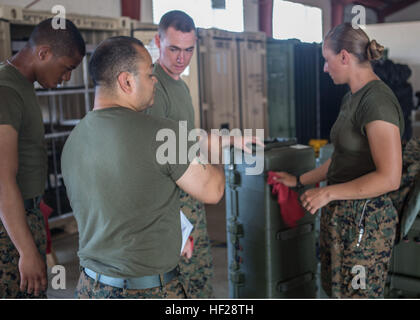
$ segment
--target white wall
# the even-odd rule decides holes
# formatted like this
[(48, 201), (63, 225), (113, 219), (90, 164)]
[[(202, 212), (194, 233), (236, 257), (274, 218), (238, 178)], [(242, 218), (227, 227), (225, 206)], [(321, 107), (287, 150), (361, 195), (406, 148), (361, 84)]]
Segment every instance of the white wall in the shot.
[[(376, 13), (373, 9), (366, 7), (365, 6), (366, 14), (366, 24), (375, 24), (378, 22), (378, 18)], [(352, 22), (354, 17), (355, 17), (355, 14), (352, 13), (352, 10), (355, 5), (356, 4), (350, 4), (346, 6), (345, 5), (344, 13), (344, 17), (343, 22)]]
[(413, 86), (413, 91), (420, 91), (420, 41), (418, 41), (418, 36), (420, 33), (420, 22), (403, 22), (401, 23), (391, 23), (367, 25), (366, 31), (371, 39), (375, 39), (384, 46), (389, 49), (389, 59), (393, 60), (395, 63), (408, 64), (412, 71), (412, 75), (409, 81)]
[[(61, 5), (65, 7), (67, 13), (81, 14), (86, 15), (98, 16), (111, 17), (121, 17), (121, 7), (120, 0), (42, 0), (28, 9), (32, 10), (47, 11), (51, 12), (52, 7), (56, 5)], [(22, 7), (24, 7), (33, 1), (29, 0), (0, 0), (0, 4), (12, 5)]]

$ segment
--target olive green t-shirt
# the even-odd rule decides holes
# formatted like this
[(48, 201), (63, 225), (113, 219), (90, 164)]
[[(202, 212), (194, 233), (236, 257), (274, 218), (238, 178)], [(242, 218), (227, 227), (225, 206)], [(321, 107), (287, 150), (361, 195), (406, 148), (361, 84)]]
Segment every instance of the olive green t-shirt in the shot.
[(22, 195), (23, 199), (29, 199), (43, 194), (47, 177), (47, 155), (44, 137), (44, 127), (42, 115), (35, 92), (33, 84), (28, 80), (16, 69), (7, 64), (0, 64), (0, 125), (10, 125), (18, 132), (18, 170), (16, 178), (17, 184)]
[(189, 89), (185, 82), (182, 79), (176, 80), (167, 74), (157, 61), (154, 68), (154, 73), (157, 77), (158, 81), (154, 88), (156, 88), (153, 106), (144, 111), (148, 114), (160, 117), (171, 119), (175, 121), (187, 121), (188, 130), (191, 130), (195, 128), (194, 119), (194, 110)]
[(397, 99), (390, 88), (383, 82), (379, 80), (375, 80), (370, 82), (358, 91), (353, 94), (350, 92), (345, 95), (343, 99), (340, 112), (336, 121), (331, 130), (330, 137), (334, 146), (334, 150), (327, 175), (327, 179), (330, 184), (334, 184), (347, 182), (362, 176), (376, 170), (374, 162), (372, 158), (368, 140), (365, 129), (367, 123), (377, 120), (385, 121), (396, 125), (400, 130), (401, 137), (404, 131), (404, 122), (403, 113)]
[[(175, 268), (180, 258), (181, 244), (180, 203), (180, 191), (175, 182), (182, 176), (189, 166), (188, 158), (184, 164), (159, 164), (158, 155), (164, 153), (165, 145), (175, 146), (178, 155), (178, 139), (185, 139), (178, 135), (178, 125), (172, 121), (151, 116), (122, 107), (121, 106), (89, 112), (74, 129), (65, 144), (62, 156), (62, 173), (72, 209), (78, 225), (79, 233), (79, 256), (81, 265), (103, 274), (115, 277), (137, 277), (167, 272)], [(157, 134), (160, 129), (170, 130), (174, 134), (165, 134), (165, 141), (157, 141)], [(180, 163), (177, 156), (175, 162)]]

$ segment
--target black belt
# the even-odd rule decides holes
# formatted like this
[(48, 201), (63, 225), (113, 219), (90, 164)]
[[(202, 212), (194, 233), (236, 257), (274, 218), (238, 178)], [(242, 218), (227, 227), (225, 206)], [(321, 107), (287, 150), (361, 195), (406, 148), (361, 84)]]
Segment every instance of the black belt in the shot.
[(25, 210), (30, 210), (39, 208), (40, 203), (42, 198), (43, 197), (40, 196), (36, 197), (24, 200), (24, 206)]

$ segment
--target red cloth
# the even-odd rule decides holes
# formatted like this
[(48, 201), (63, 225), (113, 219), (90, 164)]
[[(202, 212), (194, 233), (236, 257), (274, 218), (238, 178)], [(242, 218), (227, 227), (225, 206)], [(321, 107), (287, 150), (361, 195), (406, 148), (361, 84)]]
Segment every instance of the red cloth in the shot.
[(40, 209), (44, 217), (44, 221), (46, 229), (47, 237), (47, 247), (46, 252), (47, 254), (51, 253), (52, 243), (51, 239), (51, 235), (49, 227), (48, 220), (49, 217), (53, 211), (53, 209), (47, 205), (45, 203), (43, 200), (41, 200), (40, 205)]
[(299, 195), (294, 191), (289, 188), (283, 184), (279, 182), (274, 180), (275, 172), (269, 171), (268, 174), (268, 184), (274, 187), (272, 189), (272, 194), (277, 194), (277, 200), (279, 204), (282, 217), (283, 220), (288, 227), (297, 227), (297, 221), (303, 217), (305, 213), (298, 199)]

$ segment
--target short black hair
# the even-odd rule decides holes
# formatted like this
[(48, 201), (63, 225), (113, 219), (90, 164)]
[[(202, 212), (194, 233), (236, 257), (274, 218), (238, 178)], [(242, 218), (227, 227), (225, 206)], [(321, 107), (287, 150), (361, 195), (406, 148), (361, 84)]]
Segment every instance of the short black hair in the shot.
[(138, 63), (143, 57), (138, 52), (136, 46), (144, 47), (143, 43), (139, 40), (135, 38), (126, 36), (117, 36), (106, 39), (99, 44), (92, 55), (89, 62), (89, 71), (95, 86), (103, 86), (111, 89), (115, 87), (116, 82), (118, 75), (122, 72), (129, 72), (135, 75), (138, 75)]
[(174, 11), (170, 11), (163, 15), (159, 23), (159, 37), (163, 37), (169, 27), (173, 27), (175, 30), (180, 31), (185, 33), (189, 32), (193, 30), (196, 31), (196, 28), (193, 19), (189, 15), (182, 11), (176, 10), (172, 10)]
[(34, 47), (38, 45), (47, 45), (51, 47), (53, 54), (59, 57), (63, 56), (72, 57), (76, 51), (80, 54), (80, 58), (84, 56), (86, 52), (85, 42), (77, 27), (69, 20), (65, 18), (65, 29), (58, 28), (54, 28), (53, 23), (53, 18), (49, 18), (41, 22), (35, 27), (30, 36), (28, 43), (30, 47)]

